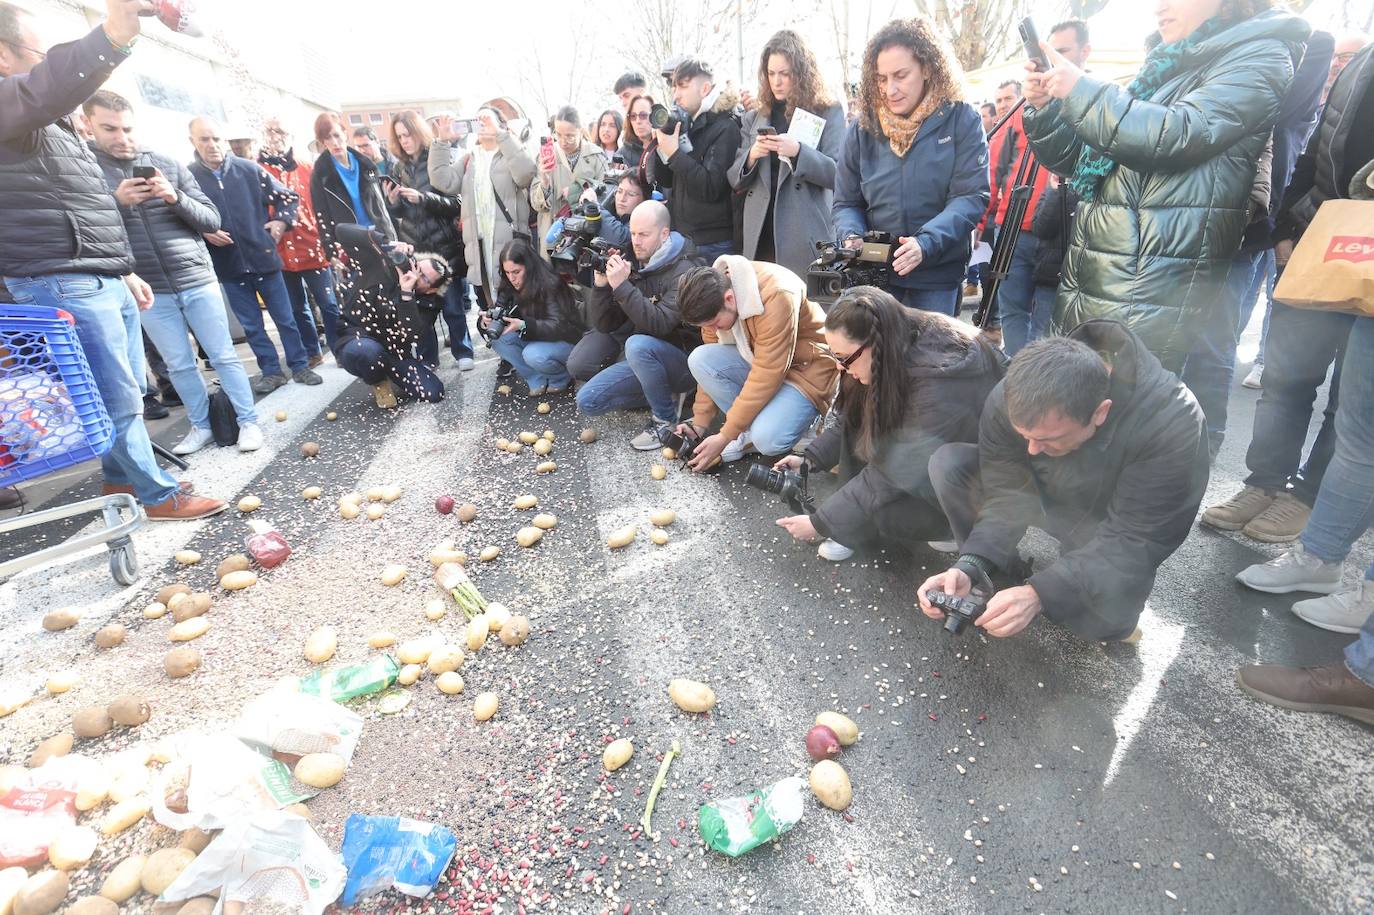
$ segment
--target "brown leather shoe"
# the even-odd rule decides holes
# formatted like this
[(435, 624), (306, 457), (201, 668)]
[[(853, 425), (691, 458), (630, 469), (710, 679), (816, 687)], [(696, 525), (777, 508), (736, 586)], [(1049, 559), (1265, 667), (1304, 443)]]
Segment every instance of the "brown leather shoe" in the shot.
[(984, 328), (979, 332), (994, 346), (1000, 348), (1003, 344), (1003, 335), (1001, 327)]
[(308, 368), (313, 369), (323, 364), (325, 360), (324, 354), (320, 353), (309, 357), (308, 362)]
[[(133, 495), (134, 491), (132, 486), (128, 485), (106, 484), (102, 484), (101, 495), (108, 495), (124, 493)], [(179, 491), (184, 494), (189, 494), (194, 491), (194, 485), (191, 481), (183, 480), (178, 482)]]
[(178, 492), (166, 501), (154, 506), (145, 506), (145, 513), (150, 521), (174, 521), (193, 520), (210, 516), (223, 511), (229, 506), (226, 502), (186, 493)]
[(1273, 665), (1254, 665), (1240, 668), (1237, 673), (1237, 682), (1241, 689), (1254, 697), (1278, 706), (1300, 711), (1341, 714), (1374, 725), (1374, 689), (1350, 673), (1342, 662), (1319, 667), (1296, 668)]

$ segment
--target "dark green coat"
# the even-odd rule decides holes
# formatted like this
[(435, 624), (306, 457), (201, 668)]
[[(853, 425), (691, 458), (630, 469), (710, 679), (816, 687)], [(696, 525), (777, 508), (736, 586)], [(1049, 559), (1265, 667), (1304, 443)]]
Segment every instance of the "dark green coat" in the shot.
[(1300, 18), (1273, 9), (1238, 24), (1197, 45), (1176, 75), (1146, 99), (1133, 99), (1123, 87), (1084, 75), (1067, 98), (1025, 113), (1025, 129), (1040, 163), (1061, 175), (1071, 175), (1084, 142), (1109, 156), (1119, 165), (1103, 181), (1095, 201), (1080, 203), (1065, 260), (1055, 319), (1063, 333), (1092, 318), (1122, 320), (1170, 370), (1179, 371), (1205, 311), (1216, 303), (1248, 221), (1247, 207), (1258, 164), (1311, 28)]

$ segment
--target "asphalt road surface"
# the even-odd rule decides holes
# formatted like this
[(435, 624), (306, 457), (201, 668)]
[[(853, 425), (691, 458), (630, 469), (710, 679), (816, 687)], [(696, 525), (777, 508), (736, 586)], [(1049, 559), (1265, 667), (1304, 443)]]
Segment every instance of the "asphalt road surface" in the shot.
[[(1280, 548), (1198, 529), (1162, 569), (1136, 645), (1085, 643), (1041, 619), (1013, 640), (947, 634), (914, 609), (914, 586), (948, 559), (925, 549), (827, 564), (772, 524), (785, 511), (775, 498), (744, 487), (744, 466), (699, 479), (671, 464), (663, 482), (649, 476), (659, 458), (626, 447), (639, 418), (581, 419), (565, 394), (542, 416), (527, 397), (495, 394), (494, 363), (487, 352), (477, 371), (460, 377), (446, 358), (447, 400), (384, 413), (332, 363), (320, 388), (290, 385), (260, 401), (268, 445), (254, 456), (212, 448), (193, 457), (189, 476), (201, 491), (233, 500), (252, 492), (296, 552), (249, 590), (228, 595), (214, 587), (213, 565), (242, 546), (247, 517), (234, 510), (200, 523), (150, 525), (135, 538), (145, 577), (132, 589), (113, 584), (100, 549), (0, 582), (0, 666), (6, 688), (40, 693), (47, 673), (70, 666), (83, 678), (70, 694), (40, 697), (0, 722), (0, 754), (22, 764), (38, 740), (64, 728), (73, 710), (127, 690), (147, 694), (156, 712), (144, 727), (77, 745), (97, 757), (144, 740), (221, 727), (281, 677), (308, 672), (300, 644), (319, 625), (337, 628), (340, 664), (368, 658), (365, 635), (385, 628), (403, 639), (436, 632), (463, 642), (460, 614), (430, 623), (421, 611), (437, 595), (426, 556), (445, 537), (469, 552), (500, 545), (500, 558), (470, 567), (483, 594), (529, 616), (534, 633), (519, 649), (491, 642), (464, 665), (465, 693), (447, 697), (422, 678), (403, 713), (383, 716), (372, 697), (353, 702), (367, 724), (345, 781), (309, 802), (320, 835), (337, 849), (347, 813), (399, 814), (443, 822), (458, 834), (461, 851), (435, 896), (418, 903), (389, 891), (366, 902), (367, 910), (635, 912), (1358, 912), (1374, 908), (1371, 730), (1345, 719), (1280, 711), (1247, 698), (1234, 684), (1236, 666), (1255, 660), (1313, 664), (1335, 659), (1348, 638), (1311, 628), (1288, 612), (1289, 599), (1244, 591), (1231, 576)], [(807, 771), (802, 738), (817, 712), (833, 708), (857, 720), (863, 737), (839, 757), (855, 788), (845, 816), (808, 801), (803, 820), (779, 841), (732, 860), (706, 849), (696, 833), (697, 807)], [(170, 620), (142, 618), (152, 592), (174, 580), (215, 593), (201, 672), (170, 682), (160, 667)], [(1229, 440), (1209, 488), (1209, 503), (1236, 489), (1256, 394), (1236, 387)], [(74, 885), (92, 887), (127, 852), (173, 843), (169, 831), (148, 823), (103, 846)], [(390, 483), (405, 491), (378, 521), (339, 519), (339, 495)], [(687, 715), (668, 701), (666, 682), (677, 675), (709, 682), (720, 699), (710, 715)], [(555, 473), (535, 474), (536, 455), (498, 452), (494, 438), (553, 430)], [(513, 534), (530, 516), (510, 504), (526, 492), (559, 522), (534, 549), (517, 547)], [(662, 754), (674, 739), (681, 745), (646, 835), (638, 823)], [(630, 736), (636, 751), (627, 767), (607, 775), (599, 762), (606, 741)], [(478, 519), (466, 526), (432, 507), (441, 492), (478, 505)], [(0, 555), (73, 534), (71, 523), (0, 542)], [(130, 627), (125, 646), (97, 653), (90, 635), (110, 619)], [(42, 614), (69, 605), (83, 613), (79, 625), (61, 634), (41, 631)], [(650, 544), (648, 513), (676, 509), (667, 546)], [(488, 689), (502, 697), (495, 719), (474, 723), (471, 696)], [(606, 536), (632, 522), (640, 534), (628, 549), (609, 551)], [(388, 589), (378, 574), (391, 561), (410, 567), (406, 582)], [(202, 552), (202, 564), (181, 568), (170, 558), (180, 548)], [(1368, 537), (1346, 570), (1352, 581), (1370, 559)], [(95, 489), (89, 476), (58, 497), (68, 500)], [(1043, 563), (1053, 546), (1035, 540), (1027, 546)], [(319, 458), (301, 458), (304, 441), (320, 443)], [(584, 426), (601, 433), (594, 445), (577, 441)], [(323, 487), (319, 501), (301, 500), (305, 485)], [(171, 444), (184, 429), (172, 425), (159, 436)], [(151, 910), (145, 894), (125, 910)]]

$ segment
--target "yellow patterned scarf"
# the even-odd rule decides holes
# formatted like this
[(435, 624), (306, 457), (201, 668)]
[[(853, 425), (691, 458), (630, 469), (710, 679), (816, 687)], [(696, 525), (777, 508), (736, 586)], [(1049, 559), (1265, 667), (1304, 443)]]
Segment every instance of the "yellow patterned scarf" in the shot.
[(933, 92), (927, 92), (926, 96), (909, 117), (902, 117), (894, 114), (887, 108), (885, 100), (878, 96), (875, 89), (873, 104), (883, 133), (888, 139), (890, 147), (899, 158), (904, 156), (909, 150), (923, 122), (943, 104), (944, 99)]

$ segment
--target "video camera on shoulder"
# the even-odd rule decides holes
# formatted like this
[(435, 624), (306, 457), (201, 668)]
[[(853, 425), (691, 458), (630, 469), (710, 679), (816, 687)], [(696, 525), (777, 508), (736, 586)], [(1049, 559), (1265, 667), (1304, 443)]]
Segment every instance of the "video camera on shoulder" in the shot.
[(609, 256), (622, 252), (605, 239), (598, 236), (601, 226), (601, 208), (590, 202), (576, 206), (571, 215), (563, 218), (561, 232), (551, 252), (550, 257), (554, 267), (562, 275), (575, 277), (579, 272), (587, 270), (604, 274)]
[(860, 247), (853, 248), (827, 241), (815, 242), (819, 257), (811, 264), (806, 277), (808, 298), (819, 301), (832, 301), (839, 298), (845, 290), (853, 286), (870, 285), (886, 290), (890, 282), (892, 264), (896, 250), (899, 246), (898, 239), (891, 233), (879, 230), (870, 230), (864, 233)]
[(816, 510), (814, 498), (809, 491), (809, 464), (804, 461), (798, 471), (784, 470), (774, 470), (762, 465), (756, 464), (749, 468), (745, 480), (745, 484), (761, 491), (775, 494), (797, 514), (814, 514)]

